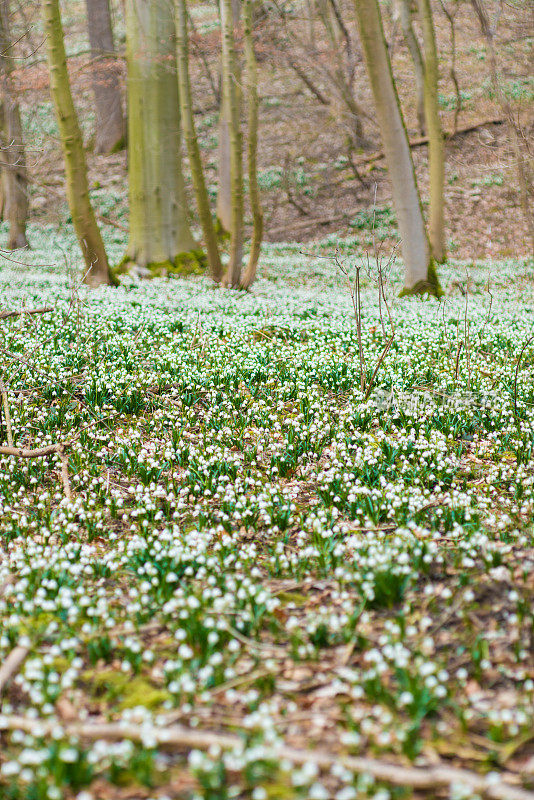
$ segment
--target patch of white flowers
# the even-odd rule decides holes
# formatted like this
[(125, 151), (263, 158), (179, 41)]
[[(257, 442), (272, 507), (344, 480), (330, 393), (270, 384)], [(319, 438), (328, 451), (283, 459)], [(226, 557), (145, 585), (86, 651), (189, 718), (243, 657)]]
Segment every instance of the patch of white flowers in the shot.
[[(467, 299), (453, 293), (442, 303), (391, 299), (397, 334), (366, 401), (361, 392), (357, 334), (348, 292), (330, 261), (303, 256), (293, 246), (267, 245), (263, 262), (265, 274), (248, 294), (214, 290), (204, 278), (136, 283), (126, 278), (118, 289), (72, 290), (61, 268), (38, 267), (56, 254), (52, 229), (34, 233), (33, 269), (5, 261), (0, 268), (1, 305), (13, 308), (53, 305), (54, 312), (29, 320), (23, 316), (0, 324), (15, 444), (36, 447), (76, 438), (68, 450), (73, 499), (64, 499), (57, 457), (20, 461), (0, 456), (0, 662), (22, 640), (33, 650), (14, 679), (2, 712), (60, 721), (63, 700), (88, 720), (104, 708), (112, 717), (144, 725), (142, 744), (70, 741), (61, 730), (51, 739), (12, 732), (0, 757), (0, 793), (9, 786), (10, 797), (61, 798), (65, 785), (85, 797), (95, 777), (120, 782), (126, 772), (145, 777), (172, 772), (176, 761), (159, 753), (151, 732), (172, 714), (186, 724), (207, 724), (218, 713), (246, 733), (241, 751), (191, 754), (190, 765), (204, 789), (231, 798), (243, 790), (235, 774), (245, 775), (251, 798), (262, 800), (270, 780), (290, 787), (295, 797), (389, 800), (389, 789), (340, 767), (330, 774), (273, 759), (276, 743), (302, 731), (298, 670), (315, 677), (308, 690), (318, 707), (310, 722), (331, 747), (361, 752), (366, 747), (416, 756), (432, 722), (441, 736), (455, 735), (450, 719), (499, 743), (521, 736), (532, 724), (534, 687), (531, 661), (534, 479), (534, 390), (531, 349), (518, 367), (517, 358), (534, 322), (532, 267), (511, 262), (491, 267), (493, 302), (489, 309), (486, 264), (472, 267), (473, 293)], [(368, 382), (386, 341), (373, 279), (362, 290), (362, 345)], [(443, 269), (443, 284), (464, 274), (460, 264)], [(118, 239), (108, 243), (118, 257), (122, 244)], [(338, 242), (315, 245), (322, 254)], [(486, 630), (476, 615), (492, 621)]]

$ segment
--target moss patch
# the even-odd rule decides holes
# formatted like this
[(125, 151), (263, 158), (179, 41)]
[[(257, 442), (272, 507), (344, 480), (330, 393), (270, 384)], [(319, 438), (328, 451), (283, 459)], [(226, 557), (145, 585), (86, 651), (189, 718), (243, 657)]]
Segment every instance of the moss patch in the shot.
[(180, 275), (203, 274), (206, 268), (207, 262), (205, 254), (199, 249), (189, 251), (180, 253), (175, 257), (174, 261), (168, 260), (137, 265), (135, 260), (127, 253), (114, 269), (114, 275), (120, 275), (127, 274), (136, 266), (138, 266), (144, 277), (164, 277), (170, 274), (175, 275)]
[(427, 279), (419, 281), (412, 287), (404, 287), (400, 292), (399, 297), (414, 296), (428, 294), (439, 299), (444, 294), (440, 284), (434, 260), (431, 260), (428, 268)]
[(151, 709), (157, 708), (172, 697), (167, 691), (158, 688), (141, 676), (132, 677), (127, 674), (113, 670), (105, 670), (100, 672), (86, 672), (82, 678), (88, 685), (90, 693), (93, 698), (102, 698), (109, 702), (118, 701), (118, 709), (134, 708), (141, 705)]
[(231, 235), (229, 231), (225, 228), (222, 222), (219, 217), (217, 217), (214, 226), (215, 232), (220, 242), (224, 242), (230, 239)]
[(109, 152), (109, 155), (115, 154), (125, 149), (127, 144), (127, 138), (126, 134), (119, 139)]

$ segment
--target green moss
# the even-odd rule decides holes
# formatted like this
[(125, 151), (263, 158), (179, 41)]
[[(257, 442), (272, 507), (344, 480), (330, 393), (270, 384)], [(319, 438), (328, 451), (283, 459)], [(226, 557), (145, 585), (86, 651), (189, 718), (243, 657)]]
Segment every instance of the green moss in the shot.
[[(173, 261), (167, 260), (159, 262), (152, 262), (141, 267), (150, 273), (147, 277), (163, 277), (170, 274), (179, 275), (203, 274), (206, 267), (206, 257), (202, 250), (196, 249), (190, 251), (179, 253)], [(135, 262), (130, 255), (126, 254), (113, 270), (114, 275), (119, 275), (126, 274), (135, 266)]]
[(141, 676), (132, 677), (124, 673), (111, 669), (98, 672), (87, 671), (82, 677), (88, 685), (90, 695), (95, 698), (103, 698), (107, 701), (118, 701), (118, 709), (133, 708), (137, 706), (142, 706), (152, 709), (162, 706), (165, 701), (169, 700), (171, 696), (167, 691), (157, 688)]
[(54, 658), (52, 666), (55, 670), (61, 674), (67, 670), (69, 666), (69, 662), (63, 655), (58, 657)]
[(220, 242), (223, 242), (230, 239), (231, 235), (229, 231), (226, 230), (219, 217), (217, 217), (214, 226), (215, 232)]
[(110, 155), (117, 153), (125, 149), (127, 142), (127, 138), (126, 134), (119, 139), (109, 152), (109, 156)]
[(282, 602), (287, 603), (291, 603), (298, 607), (301, 607), (305, 605), (308, 599), (303, 595), (298, 593), (290, 592), (280, 592), (277, 596)]
[(432, 259), (428, 267), (427, 278), (428, 279), (419, 281), (412, 287), (404, 287), (400, 292), (399, 297), (414, 296), (428, 294), (439, 299), (443, 296), (443, 291), (440, 284), (434, 260)]
[(118, 264), (114, 267), (112, 269), (113, 274), (116, 276), (120, 275), (127, 274), (133, 262), (128, 254), (125, 254)]
[(130, 680), (125, 688), (123, 697), (120, 703), (120, 709), (133, 708), (137, 706), (144, 706), (145, 708), (154, 709), (163, 705), (167, 700), (171, 699), (170, 693), (162, 689), (158, 689), (143, 678), (139, 677)]
[(206, 268), (207, 264), (206, 256), (203, 251), (199, 249), (196, 249), (191, 251), (182, 253), (176, 256), (173, 266), (170, 271), (174, 274), (202, 274)]

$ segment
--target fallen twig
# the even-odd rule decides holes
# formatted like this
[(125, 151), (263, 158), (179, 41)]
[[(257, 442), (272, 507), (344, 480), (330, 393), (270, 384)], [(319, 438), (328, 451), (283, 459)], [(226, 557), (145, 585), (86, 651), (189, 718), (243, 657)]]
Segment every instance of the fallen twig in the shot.
[(11, 421), (7, 391), (5, 386), (1, 377), (0, 378), (0, 392), (2, 399), (2, 405), (4, 413), (6, 432), (6, 437), (8, 446), (13, 447), (13, 441)]
[[(501, 124), (505, 122), (505, 119), (501, 117), (494, 117), (469, 124), (450, 132), (445, 132), (444, 137), (447, 141), (452, 139), (462, 134), (474, 131), (481, 127), (492, 124)], [(359, 157), (354, 162), (357, 166), (372, 163), (385, 157), (385, 153), (382, 149)], [(410, 148), (414, 148), (425, 145), (430, 141), (427, 135), (410, 139), (409, 144)]]
[(25, 458), (33, 458), (45, 456), (53, 454), (60, 454), (60, 448), (66, 447), (69, 443), (62, 444), (54, 444), (39, 448), (32, 449), (7, 446), (0, 446), (0, 455), (8, 455)]
[[(534, 792), (514, 786), (495, 773), (482, 775), (463, 769), (452, 767), (440, 761), (437, 765), (426, 767), (407, 767), (391, 762), (365, 757), (349, 756), (317, 750), (306, 750), (294, 748), (280, 743), (272, 746), (273, 756), (279, 759), (286, 759), (292, 763), (302, 765), (312, 763), (327, 770), (337, 763), (357, 774), (367, 774), (394, 785), (419, 789), (436, 789), (457, 784), (492, 800), (534, 800)], [(209, 750), (214, 747), (223, 750), (243, 749), (243, 739), (237, 735), (192, 729), (177, 725), (172, 725), (165, 728), (150, 728), (129, 723), (72, 723), (61, 726), (66, 738), (75, 737), (88, 740), (110, 740), (121, 741), (126, 739), (141, 742), (148, 738), (152, 744), (188, 750), (192, 749)], [(15, 715), (1, 715), (0, 720), (0, 730), (22, 730), (38, 738), (57, 734), (59, 725), (57, 720), (37, 720)]]
[(0, 455), (7, 455), (24, 458), (35, 458), (55, 454), (59, 455), (61, 462), (61, 472), (62, 480), (65, 496), (70, 503), (72, 497), (68, 469), (68, 461), (66, 449), (73, 442), (65, 442), (34, 449), (19, 448), (11, 446), (0, 446)]
[(71, 502), (72, 498), (68, 468), (68, 457), (66, 453), (65, 446), (66, 445), (60, 444), (57, 451), (59, 456), (61, 460), (61, 473), (63, 486), (65, 495), (68, 502)]
[[(346, 219), (350, 219), (351, 213), (347, 212), (339, 215), (320, 218), (313, 218), (309, 217), (304, 220), (299, 220), (290, 223), (291, 230), (299, 230), (315, 226), (323, 226), (339, 222)], [(269, 235), (277, 235), (280, 233), (284, 233), (288, 228), (288, 223), (273, 227), (268, 230)], [(355, 209), (351, 214), (356, 214), (357, 210)]]
[(18, 645), (11, 651), (0, 667), (0, 697), (11, 679), (18, 670), (28, 655), (30, 648), (23, 645)]
[(123, 232), (128, 233), (129, 229), (125, 226), (113, 220), (108, 217), (101, 214), (95, 212), (95, 216), (96, 216), (98, 220), (105, 224), (109, 225)]
[(6, 310), (0, 311), (0, 320), (2, 320), (14, 317), (21, 316), (32, 315), (45, 313), (53, 311), (53, 307), (43, 307), (41, 308), (32, 309), (10, 310)]

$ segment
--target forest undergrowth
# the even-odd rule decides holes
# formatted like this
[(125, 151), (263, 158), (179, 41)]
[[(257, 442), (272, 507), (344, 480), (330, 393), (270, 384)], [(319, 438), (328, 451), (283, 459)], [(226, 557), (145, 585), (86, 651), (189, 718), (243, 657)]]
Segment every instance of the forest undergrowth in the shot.
[[(0, 730), (0, 795), (7, 800), (138, 798), (330, 798), (493, 797), (534, 797), (534, 550), (532, 524), (534, 501), (533, 263), (515, 260), (451, 264), (442, 268), (443, 301), (397, 300), (402, 270), (395, 263), (381, 285), (373, 265), (349, 256), (355, 242), (334, 237), (306, 245), (264, 245), (261, 276), (250, 293), (214, 289), (203, 276), (140, 283), (124, 277), (119, 288), (85, 289), (72, 279), (73, 233), (31, 229), (34, 250), (0, 264), (2, 307), (22, 313), (0, 319), (3, 386), (2, 444), (31, 450), (64, 444), (64, 451), (36, 458), (0, 456)], [(347, 284), (360, 270), (359, 321)], [(117, 261), (125, 245), (119, 232), (106, 246)]]

